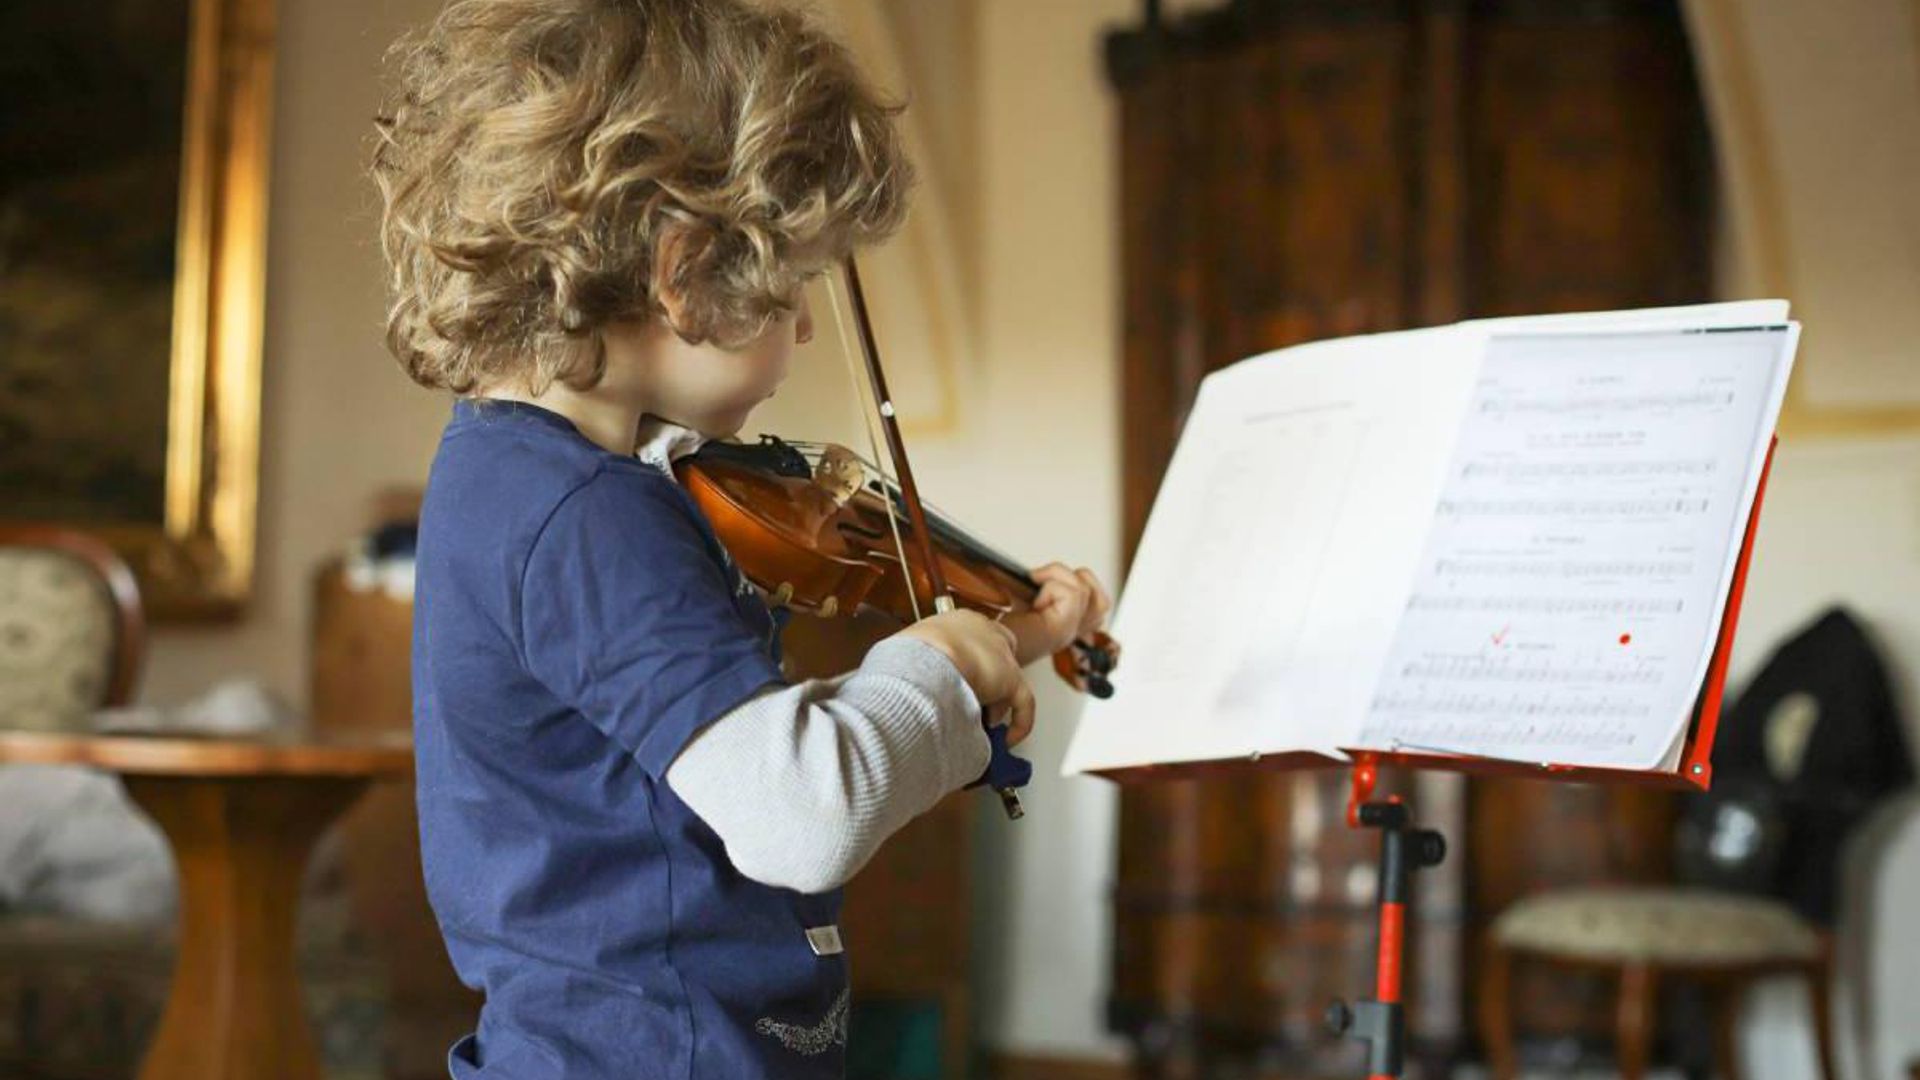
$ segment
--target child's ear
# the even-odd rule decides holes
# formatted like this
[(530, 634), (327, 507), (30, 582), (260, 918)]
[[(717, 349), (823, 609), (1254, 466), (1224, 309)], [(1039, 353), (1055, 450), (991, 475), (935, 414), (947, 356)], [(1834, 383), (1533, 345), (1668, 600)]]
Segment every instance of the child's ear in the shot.
[(694, 246), (694, 227), (680, 222), (669, 221), (662, 226), (655, 246), (650, 285), (651, 296), (664, 313), (669, 325), (676, 330), (685, 325), (684, 318), (687, 308), (686, 279), (687, 261), (698, 254)]

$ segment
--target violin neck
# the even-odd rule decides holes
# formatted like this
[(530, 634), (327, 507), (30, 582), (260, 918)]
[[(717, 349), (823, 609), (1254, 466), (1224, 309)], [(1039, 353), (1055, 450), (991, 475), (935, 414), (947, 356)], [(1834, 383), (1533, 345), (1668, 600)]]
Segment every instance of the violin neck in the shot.
[[(995, 567), (1004, 573), (1037, 590), (1038, 584), (1032, 580), (1026, 569), (1015, 560), (982, 541), (974, 537), (934, 508), (927, 508), (926, 521), (932, 535), (945, 543), (966, 553), (970, 556)], [(897, 489), (889, 489), (896, 502), (900, 497)], [(887, 481), (881, 480), (877, 484), (885, 485)]]

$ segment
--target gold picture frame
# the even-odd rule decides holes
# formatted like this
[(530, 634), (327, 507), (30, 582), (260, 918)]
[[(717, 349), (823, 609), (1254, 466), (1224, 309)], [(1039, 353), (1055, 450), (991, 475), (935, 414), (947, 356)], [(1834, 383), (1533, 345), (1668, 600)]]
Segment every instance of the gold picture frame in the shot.
[[(158, 69), (177, 63), (185, 74), (180, 100), (177, 210), (173, 230), (172, 293), (163, 418), (160, 402), (128, 403), (138, 392), (113, 377), (113, 356), (91, 360), (104, 375), (95, 386), (80, 385), (90, 399), (42, 406), (32, 419), (58, 415), (69, 439), (85, 411), (124, 416), (140, 405), (139, 423), (153, 432), (141, 453), (140, 482), (69, 500), (95, 499), (101, 512), (60, 514), (60, 492), (22, 493), (0, 506), (0, 517), (36, 517), (93, 532), (119, 550), (135, 568), (150, 619), (175, 622), (231, 619), (243, 612), (252, 588), (257, 502), (261, 364), (276, 0), (180, 0), (186, 10), (156, 6), (139, 17), (174, 20), (170, 48), (185, 45), (155, 62)], [(140, 511), (115, 513), (111, 493), (138, 486)], [(157, 311), (165, 312), (164, 279), (149, 277), (142, 296), (158, 295)], [(82, 132), (75, 133), (105, 147), (119, 132)], [(159, 387), (157, 358), (138, 377)], [(15, 359), (15, 370), (33, 371), (32, 360)], [(85, 302), (99, 306), (109, 285)], [(125, 136), (138, 140), (139, 126), (128, 124)], [(72, 18), (93, 18), (83, 5)]]

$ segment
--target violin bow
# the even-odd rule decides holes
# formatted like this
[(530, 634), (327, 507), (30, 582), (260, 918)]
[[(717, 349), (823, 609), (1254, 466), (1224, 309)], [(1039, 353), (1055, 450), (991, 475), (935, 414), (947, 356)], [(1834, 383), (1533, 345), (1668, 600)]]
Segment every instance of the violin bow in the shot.
[[(934, 612), (954, 611), (956, 604), (934, 550), (932, 535), (905, 450), (892, 400), (882, 370), (859, 274), (853, 257), (848, 254), (843, 263), (859, 346), (894, 469), (896, 482), (919, 548), (932, 596)], [(1010, 753), (1005, 726), (987, 725), (993, 753), (986, 775), (1010, 820), (1019, 820), (1025, 813), (1016, 789), (1027, 782), (1032, 772), (1031, 764)], [(916, 583), (902, 551), (902, 567), (910, 596), (916, 592)]]

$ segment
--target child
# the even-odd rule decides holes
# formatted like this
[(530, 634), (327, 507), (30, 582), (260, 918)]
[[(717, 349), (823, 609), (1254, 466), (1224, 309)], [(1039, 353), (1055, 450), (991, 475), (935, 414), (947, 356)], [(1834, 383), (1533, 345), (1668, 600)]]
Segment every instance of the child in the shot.
[(982, 705), (1007, 718), (1015, 742), (1031, 727), (1032, 697), (1019, 669), (1099, 627), (1109, 604), (1093, 574), (1048, 565), (1034, 612), (998, 623), (967, 611), (930, 617), (875, 646), (854, 673), (790, 686), (777, 668), (777, 626), (670, 471), (670, 461), (708, 438), (733, 436), (782, 380), (792, 348), (813, 332), (801, 284), (899, 225), (910, 177), (891, 118), (840, 47), (796, 15), (735, 0), (461, 0), (396, 49), (400, 84), (374, 154), (392, 288), (388, 343), (413, 379), (458, 397), (431, 470), (421, 521), (413, 657), (419, 812), (427, 887), (456, 969), (487, 997), (478, 1027), (449, 1053), (453, 1077), (746, 1079), (842, 1076), (848, 964), (836, 926), (841, 887), (891, 832), (985, 770)]

